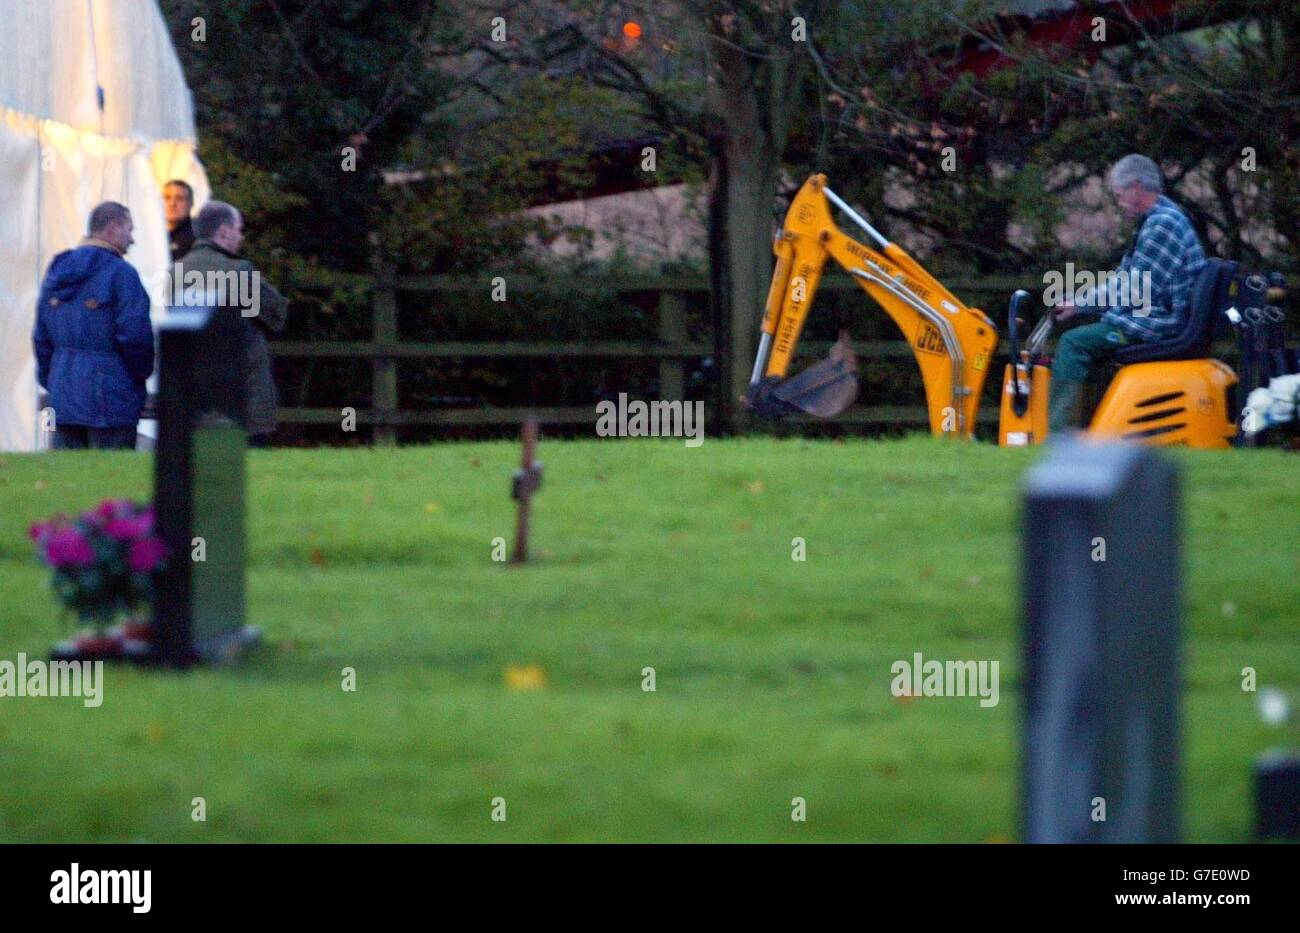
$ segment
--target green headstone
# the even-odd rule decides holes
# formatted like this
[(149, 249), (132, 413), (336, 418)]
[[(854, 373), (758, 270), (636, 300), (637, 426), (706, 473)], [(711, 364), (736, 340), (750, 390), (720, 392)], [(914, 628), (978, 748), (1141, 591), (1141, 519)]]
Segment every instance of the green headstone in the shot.
[(245, 459), (246, 435), (241, 427), (221, 419), (209, 419), (196, 428), (193, 435), (193, 533), (206, 541), (206, 560), (193, 562), (192, 577), (193, 611), (192, 633), (197, 646), (212, 645), (240, 632), (245, 624)]
[(159, 662), (177, 665), (228, 660), (258, 640), (258, 632), (245, 624), (245, 432), (241, 425), (245, 382), (244, 347), (238, 318), (224, 309), (172, 311), (160, 328), (159, 436), (155, 455), (155, 508), (158, 531), (169, 550), (168, 564), (157, 580), (154, 597), (154, 639)]

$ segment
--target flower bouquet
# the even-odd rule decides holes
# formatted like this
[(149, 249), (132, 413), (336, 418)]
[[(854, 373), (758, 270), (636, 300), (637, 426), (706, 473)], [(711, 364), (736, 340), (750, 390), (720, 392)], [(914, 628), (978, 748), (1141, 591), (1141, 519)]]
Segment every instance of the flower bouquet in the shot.
[[(103, 501), (97, 508), (74, 519), (61, 515), (31, 527), (30, 536), (36, 545), (40, 559), (53, 570), (52, 589), (66, 608), (92, 630), (55, 647), (57, 658), (93, 659), (148, 656), (152, 650), (149, 625), (136, 614), (149, 604), (155, 575), (164, 564), (167, 548), (155, 533), (153, 508), (120, 499)], [(120, 617), (126, 621), (114, 627)]]

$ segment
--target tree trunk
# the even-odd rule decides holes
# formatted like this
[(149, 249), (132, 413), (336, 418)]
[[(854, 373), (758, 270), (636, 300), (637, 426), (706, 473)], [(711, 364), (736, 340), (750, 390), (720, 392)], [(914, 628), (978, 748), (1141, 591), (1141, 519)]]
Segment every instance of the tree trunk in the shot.
[(724, 130), (717, 126), (711, 126), (708, 135), (710, 166), (708, 185), (707, 241), (710, 279), (710, 309), (714, 332), (713, 350), (715, 389), (713, 410), (708, 415), (709, 432), (725, 433), (731, 429), (732, 406), (726, 404), (725, 399), (729, 396), (731, 374), (730, 351), (733, 341), (730, 314), (731, 283), (728, 250), (727, 219), (728, 164)]
[(747, 391), (757, 345), (757, 335), (772, 273), (773, 209), (790, 118), (798, 90), (798, 61), (770, 41), (765, 57), (751, 56), (733, 42), (734, 27), (722, 16), (711, 17), (709, 98), (713, 122), (713, 156), (715, 163), (711, 176), (709, 237), (713, 298), (720, 339), (720, 398), (722, 421), (732, 429), (744, 429), (749, 421), (740, 399)]
[(757, 336), (772, 272), (772, 206), (775, 199), (779, 161), (763, 153), (753, 134), (725, 125), (715, 134), (713, 169), (711, 173), (709, 247), (717, 345), (717, 361), (720, 368), (719, 400), (721, 425), (733, 430), (745, 428), (747, 419), (740, 399), (747, 391), (757, 345)]
[(726, 203), (728, 240), (727, 249), (730, 284), (728, 319), (731, 336), (730, 371), (726, 389), (733, 416), (732, 423), (738, 428), (746, 427), (747, 415), (739, 399), (747, 392), (757, 348), (757, 337), (773, 268), (773, 206), (776, 194), (779, 160), (755, 145), (751, 137), (731, 135), (727, 140), (728, 160)]

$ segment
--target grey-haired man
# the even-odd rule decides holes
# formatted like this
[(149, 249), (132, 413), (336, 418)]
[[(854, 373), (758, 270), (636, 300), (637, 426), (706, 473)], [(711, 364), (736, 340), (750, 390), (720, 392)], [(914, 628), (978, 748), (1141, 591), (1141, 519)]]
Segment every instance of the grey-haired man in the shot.
[(1118, 161), (1109, 172), (1109, 188), (1125, 218), (1138, 221), (1138, 231), (1116, 274), (1123, 276), (1150, 276), (1143, 307), (1107, 302), (1105, 284), (1079, 295), (1074, 302), (1060, 305), (1055, 312), (1058, 322), (1079, 316), (1100, 317), (1100, 321), (1067, 331), (1061, 338), (1053, 364), (1049, 426), (1053, 433), (1075, 426), (1083, 387), (1121, 347), (1133, 342), (1159, 340), (1177, 333), (1186, 323), (1192, 285), (1207, 260), (1192, 224), (1182, 209), (1163, 194), (1163, 179), (1158, 165), (1146, 156), (1131, 153)]

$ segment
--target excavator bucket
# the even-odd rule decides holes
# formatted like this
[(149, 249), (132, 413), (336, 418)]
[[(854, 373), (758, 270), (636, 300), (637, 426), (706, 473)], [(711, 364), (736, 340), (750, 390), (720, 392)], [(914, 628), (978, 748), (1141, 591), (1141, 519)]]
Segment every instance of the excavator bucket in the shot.
[(788, 379), (768, 377), (754, 387), (747, 399), (748, 404), (757, 413), (764, 416), (775, 417), (803, 412), (822, 418), (834, 417), (851, 405), (858, 393), (857, 361), (845, 331), (832, 347), (828, 357)]
[[(858, 389), (857, 365), (844, 334), (826, 360), (786, 380), (826, 262), (833, 259), (892, 319), (910, 345), (924, 384), (931, 432), (971, 438), (984, 382), (997, 342), (997, 327), (980, 309), (967, 307), (900, 247), (890, 242), (826, 186), (824, 174), (810, 176), (791, 203), (781, 231), (773, 241), (775, 262), (745, 402), (756, 413), (778, 417), (802, 412), (826, 418), (840, 413), (855, 399)], [(875, 248), (853, 241), (834, 224), (832, 205), (868, 234)]]

